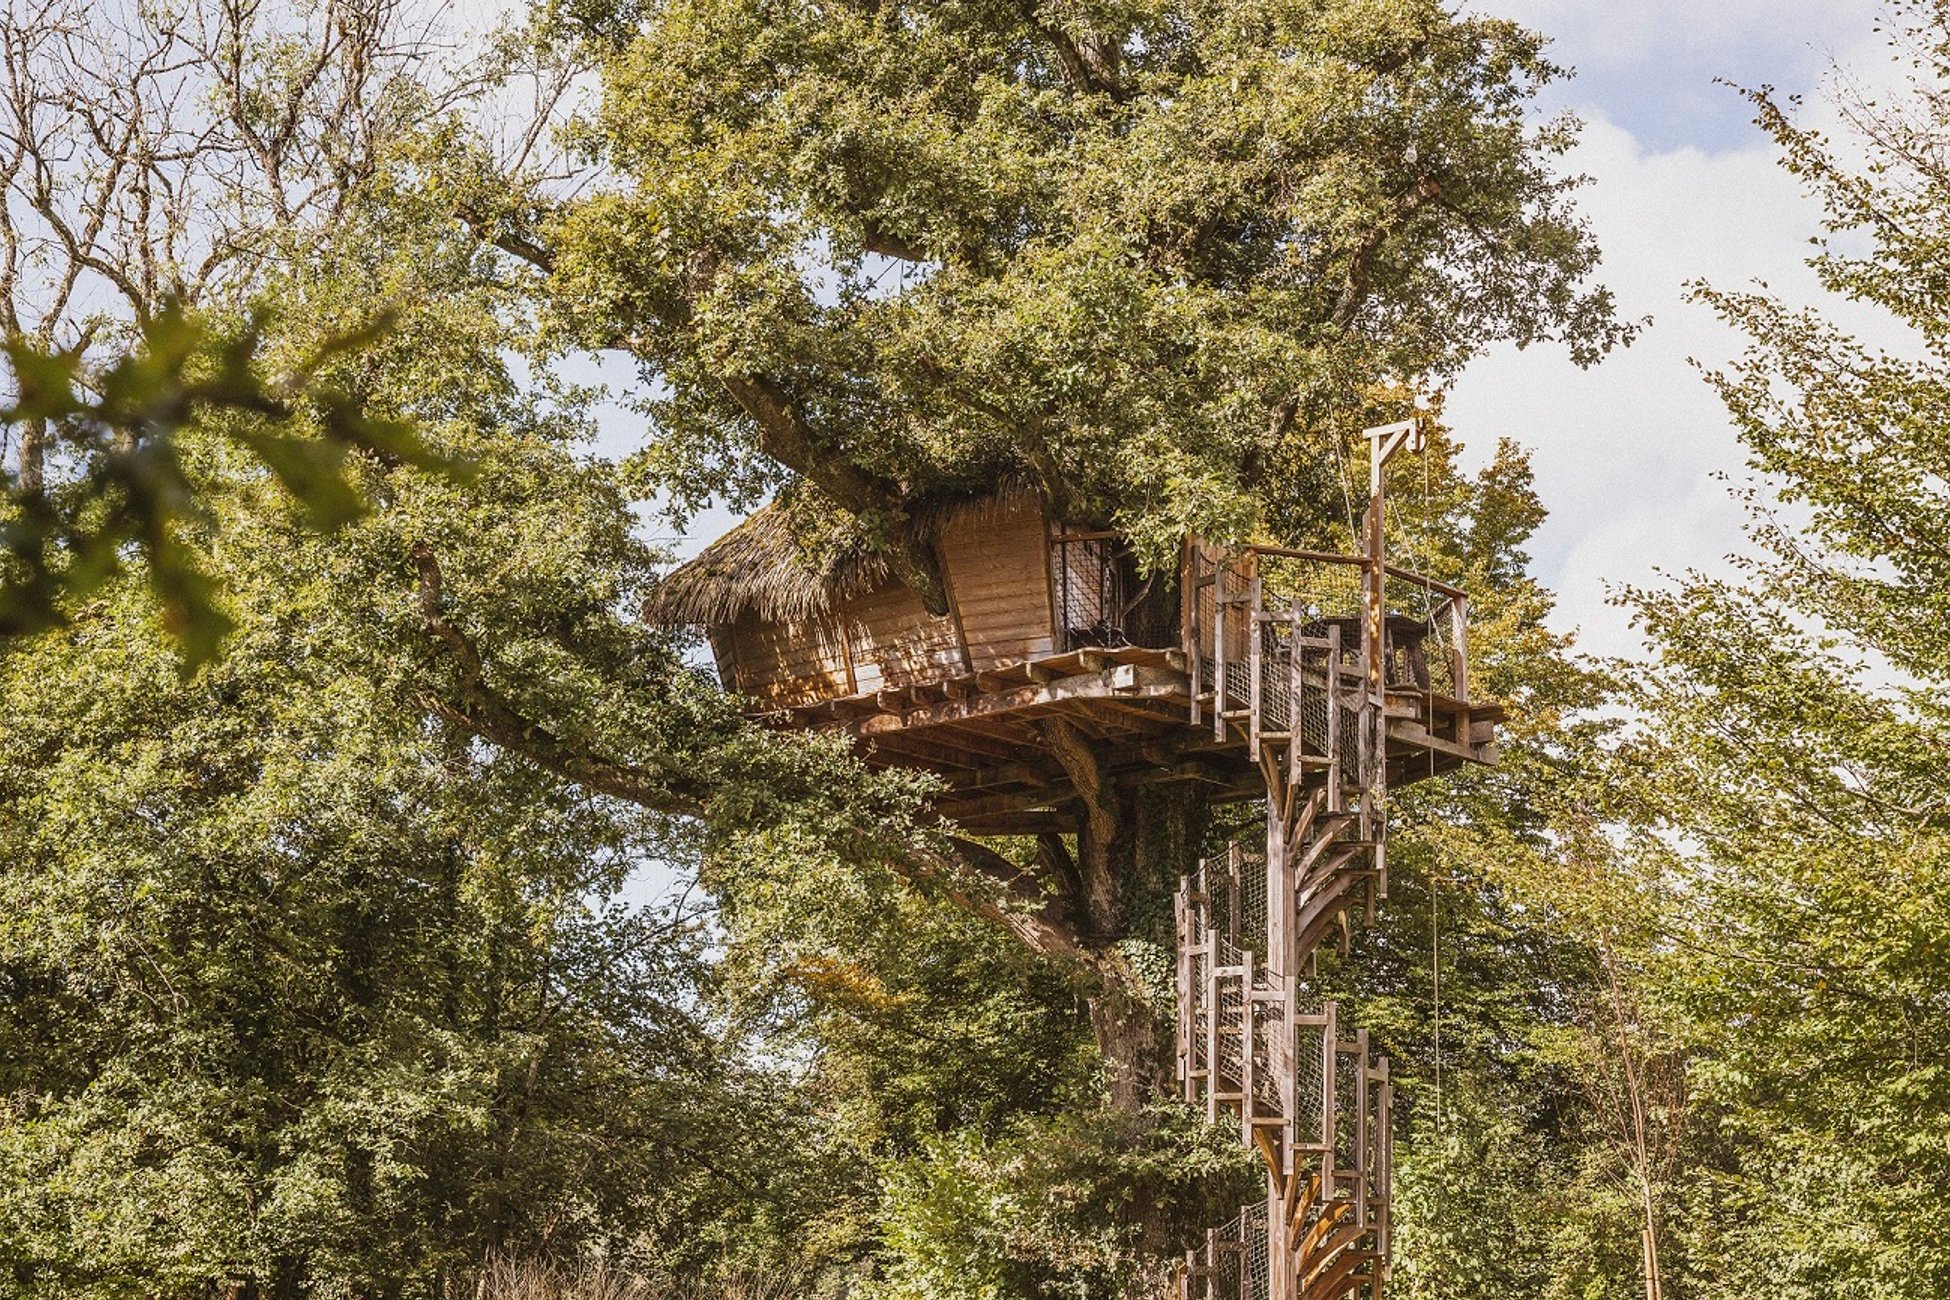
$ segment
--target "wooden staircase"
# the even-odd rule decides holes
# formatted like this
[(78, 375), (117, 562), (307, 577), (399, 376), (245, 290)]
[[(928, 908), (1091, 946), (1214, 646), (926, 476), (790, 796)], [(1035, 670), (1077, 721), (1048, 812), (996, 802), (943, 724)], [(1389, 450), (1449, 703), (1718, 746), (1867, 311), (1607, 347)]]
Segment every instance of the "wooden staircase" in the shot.
[[(1468, 702), (1463, 593), (1384, 565), (1376, 531), (1369, 556), (1356, 558), (1270, 548), (1189, 556), (1185, 594), (1192, 722), (1210, 726), (1215, 740), (1247, 746), (1264, 778), (1267, 806), (1265, 849), (1250, 852), (1236, 844), (1183, 879), (1177, 898), (1179, 1073), (1183, 1096), (1214, 1120), (1236, 1122), (1241, 1141), (1260, 1152), (1267, 1174), (1267, 1195), (1188, 1254), (1177, 1276), (1180, 1300), (1381, 1300), (1389, 1268), (1392, 1087), (1387, 1059), (1371, 1052), (1366, 1030), (1346, 1024), (1335, 1005), (1309, 989), (1319, 948), (1333, 942), (1345, 950), (1356, 915), (1371, 923), (1386, 894), (1386, 802), (1390, 779), (1419, 779), (1467, 760), (1494, 762), (1493, 712)], [(1403, 614), (1402, 584), (1425, 598), (1419, 615)], [(1425, 641), (1446, 642), (1437, 677)]]

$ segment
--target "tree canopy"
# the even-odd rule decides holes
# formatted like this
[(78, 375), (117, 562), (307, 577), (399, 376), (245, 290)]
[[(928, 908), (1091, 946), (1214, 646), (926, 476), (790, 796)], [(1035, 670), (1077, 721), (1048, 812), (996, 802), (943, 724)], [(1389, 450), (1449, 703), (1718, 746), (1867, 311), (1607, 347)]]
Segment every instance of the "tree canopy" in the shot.
[(903, 575), (939, 609), (938, 576), (912, 525), (916, 503), (1022, 476), (1076, 515), (1111, 522), (1162, 561), (1188, 528), (1237, 540), (1259, 527), (1316, 528), (1335, 493), (1323, 472), (1374, 386), (1392, 377), (1440, 382), (1491, 341), (1559, 338), (1587, 362), (1629, 332), (1587, 277), (1598, 257), (1553, 162), (1574, 137), (1571, 123), (1531, 124), (1524, 108), (1557, 70), (1537, 37), (1506, 21), (1457, 17), (1437, 3), (1184, 4), (1049, 8), (1032, 4), (781, 6), (711, 0), (643, 9), (567, 5), (561, 23), (597, 59), (605, 92), (574, 138), (604, 170), (599, 192), (571, 201), (483, 205), (481, 228), (542, 269), (559, 326), (586, 344), (624, 349), (641, 362), (655, 432), (637, 466), (682, 511), (717, 496), (744, 503), (781, 491), (815, 545), (838, 528), (862, 531), (900, 560)]

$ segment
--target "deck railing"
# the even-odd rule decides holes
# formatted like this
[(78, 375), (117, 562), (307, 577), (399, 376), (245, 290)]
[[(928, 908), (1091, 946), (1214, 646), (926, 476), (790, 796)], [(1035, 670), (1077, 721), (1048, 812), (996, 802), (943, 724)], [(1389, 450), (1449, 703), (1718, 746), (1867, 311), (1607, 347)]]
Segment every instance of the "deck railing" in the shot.
[(1469, 611), (1467, 594), (1452, 585), (1395, 565), (1383, 564), (1381, 642), (1377, 665), (1369, 664), (1369, 561), (1366, 557), (1251, 545), (1222, 555), (1203, 547), (1189, 548), (1183, 580), (1184, 649), (1195, 680), (1194, 721), (1202, 721), (1206, 700), (1217, 715), (1269, 704), (1276, 720), (1292, 681), (1291, 663), (1296, 647), (1309, 671), (1316, 662), (1324, 664), (1337, 642), (1341, 660), (1364, 674), (1377, 668), (1387, 691), (1418, 691), (1466, 703), (1469, 698)]
[(1179, 642), (1179, 630), (1174, 624), (1169, 574), (1142, 578), (1128, 546), (1117, 534), (1106, 532), (1059, 533), (1050, 538), (1049, 557), (1055, 640), (1059, 654), (1083, 648), (1134, 646), (1168, 649)]

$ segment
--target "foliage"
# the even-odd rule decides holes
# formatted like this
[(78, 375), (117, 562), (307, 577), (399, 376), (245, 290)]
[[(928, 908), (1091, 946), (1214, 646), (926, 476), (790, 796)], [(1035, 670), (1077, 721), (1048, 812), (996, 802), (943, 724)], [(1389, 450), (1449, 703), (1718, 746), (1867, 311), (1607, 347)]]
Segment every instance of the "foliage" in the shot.
[[(1233, 1136), (1123, 1082), (1171, 1010), (1155, 966), (1176, 873), (1260, 813), (1152, 791), (1119, 807), (1114, 905), (1092, 915), (1063, 882), (1087, 863), (1085, 837), (960, 844), (932, 819), (928, 779), (867, 772), (844, 746), (765, 733), (692, 662), (698, 646), (632, 617), (663, 561), (634, 530), (645, 494), (677, 513), (780, 493), (809, 549), (866, 536), (911, 561), (902, 575), (929, 595), (923, 507), (1011, 479), (1128, 532), (1158, 561), (1186, 530), (1332, 544), (1349, 519), (1346, 435), (1496, 339), (1560, 339), (1583, 361), (1623, 338), (1556, 163), (1573, 125), (1524, 117), (1553, 68), (1539, 36), (1423, 0), (833, 7), (577, 0), (549, 8), (525, 53), (557, 70), (592, 60), (601, 92), (572, 134), (590, 183), (560, 192), (390, 75), (330, 211), (193, 316), (137, 309), (152, 335), (118, 364), (22, 343), (16, 419), (59, 422), (45, 537), (42, 619), (0, 647), (0, 1265), (23, 1295), (399, 1295), (497, 1286), (739, 1294), (784, 1277), (808, 1295), (1109, 1297), (1128, 1294), (1257, 1185)], [(1501, 766), (1397, 789), (1385, 920), (1321, 963), (1320, 982), (1390, 1057), (1399, 1094), (1396, 1290), (1449, 1300), (1642, 1296), (1651, 1232), (1666, 1295), (1907, 1297), (1948, 1291), (1941, 782), (1944, 582), (1941, 90), (1950, 62), (1941, 12), (1912, 4), (1899, 31), (1923, 84), (1905, 105), (1847, 104), (1875, 163), (1863, 174), (1762, 94), (1761, 117), (1834, 214), (1822, 274), (1915, 330), (1916, 356), (1886, 356), (1758, 293), (1701, 293), (1756, 340), (1741, 364), (1711, 377), (1801, 528), (1764, 516), (1744, 575), (1634, 594), (1658, 660), (1601, 674), (1574, 659), (1524, 553), (1544, 511), (1517, 447), (1467, 473), (1446, 436), (1390, 478), (1395, 558), (1472, 592), (1476, 690), (1510, 705)], [(587, 455), (586, 393), (550, 377), (565, 348), (622, 347), (641, 363), (645, 445), (621, 471)], [(187, 609), (168, 566), (220, 583), (227, 652), (184, 678), (153, 634)], [(632, 913), (601, 901), (650, 860), (697, 878), (692, 903)], [(171, 508), (158, 534), (137, 517), (144, 491)], [(295, 139), (328, 138), (330, 113), (312, 106)]]
[[(1229, 1132), (1168, 1107), (1142, 1117), (1095, 1107), (1018, 1124), (998, 1140), (985, 1140), (969, 1129), (943, 1133), (888, 1170), (883, 1197), (887, 1297), (988, 1300), (1020, 1295), (1080, 1297), (1139, 1293), (1162, 1282), (1159, 1246), (1185, 1250), (1207, 1226), (1229, 1218), (1258, 1192), (1263, 1175)], [(1167, 1240), (1147, 1243), (1142, 1236), (1146, 1221), (1153, 1232), (1170, 1223)]]
[(642, 8), (593, 2), (561, 6), (561, 26), (599, 62), (605, 92), (577, 136), (614, 182), (576, 202), (509, 208), (490, 230), (545, 271), (557, 326), (583, 343), (624, 348), (641, 361), (655, 430), (637, 467), (682, 512), (720, 495), (744, 504), (776, 489), (795, 504), (810, 545), (863, 531), (926, 573), (910, 533), (916, 503), (1020, 476), (1077, 516), (1112, 522), (1162, 564), (1188, 529), (1235, 540), (1282, 513), (1320, 517), (1339, 497), (1322, 473), (1372, 385), (1392, 375), (1439, 382), (1491, 340), (1561, 338), (1586, 362), (1631, 332), (1612, 319), (1609, 295), (1584, 283), (1597, 256), (1551, 163), (1573, 140), (1572, 123), (1525, 124), (1526, 103), (1557, 72), (1534, 33), (1425, 0), (1224, 1), (1051, 8), (1008, 4), (820, 6), (721, 0)]
[(1908, 93), (1888, 102), (1837, 92), (1852, 138), (1839, 144), (1803, 126), (1767, 91), (1751, 96), (1789, 166), (1826, 202), (1829, 220), (1814, 265), (1827, 289), (1881, 309), (1915, 341), (1902, 355), (1871, 349), (1811, 311), (1793, 309), (1761, 291), (1698, 290), (1752, 344), (1735, 366), (1710, 373), (1778, 510), (1756, 491), (1755, 547), (1733, 579), (1694, 574), (1667, 589), (1631, 593), (1656, 657), (1632, 684), (1645, 724), (1618, 752), (1610, 810), (1636, 828), (1623, 850), (1664, 882), (1673, 907), (1649, 971), (1690, 1044), (1699, 1101), (1712, 1119), (1686, 1190), (1698, 1239), (1686, 1281), (1688, 1294), (1880, 1297), (1940, 1295), (1950, 1283), (1941, 1190), (1950, 1174), (1950, 1092), (1945, 1092), (1947, 947), (1941, 762), (1950, 667), (1939, 633), (1947, 590), (1939, 543), (1950, 515), (1942, 480), (1950, 374), (1942, 323), (1947, 191), (1939, 160), (1950, 68), (1950, 18), (1938, 4), (1892, 4), (1890, 40), (1913, 78)]
[(180, 536), (197, 506), (178, 444), (186, 429), (218, 429), (250, 453), (324, 529), (340, 528), (366, 509), (347, 473), (347, 457), (360, 452), (433, 469), (458, 469), (425, 448), (407, 424), (368, 417), (344, 392), (317, 381), (319, 372), (337, 356), (360, 349), (385, 327), (385, 320), (323, 342), (281, 377), (267, 378), (257, 360), (264, 322), (252, 320), (223, 338), (172, 301), (140, 325), (137, 349), (86, 374), (77, 351), (47, 351), (19, 338), (0, 340), (10, 370), (3, 384), (15, 397), (0, 413), (0, 429), (10, 433), (33, 425), (40, 460), (27, 482), (0, 467), (0, 539), (7, 565), (0, 573), (0, 638), (64, 624), (73, 603), (94, 593), (134, 547), (189, 669), (211, 659), (232, 623), (219, 607), (219, 590)]
[[(289, 310), (261, 334), (269, 373), (323, 355), (317, 378), (389, 428), (411, 422), (433, 457), (478, 467), (470, 482), (393, 457), (345, 454), (331, 464), (369, 509), (330, 532), (268, 472), (230, 414), (181, 425), (169, 445), (196, 510), (175, 523), (187, 561), (222, 583), (233, 630), (223, 655), (186, 678), (156, 633), (164, 612), (139, 574), (108, 573), (64, 624), (12, 638), (0, 657), (0, 1147), (0, 1262), (12, 1292), (32, 1296), (392, 1296), (458, 1279), (493, 1251), (546, 1258), (604, 1253), (656, 1274), (722, 1256), (730, 1222), (759, 1240), (799, 1214), (792, 1174), (819, 1135), (790, 1090), (720, 1034), (707, 999), (708, 934), (695, 908), (629, 910), (606, 901), (643, 862), (690, 851), (677, 821), (477, 738), (447, 715), (478, 700), (555, 705), (553, 736), (641, 761), (634, 771), (747, 772), (745, 807), (778, 808), (793, 746), (759, 734), (684, 661), (685, 645), (622, 616), (655, 572), (610, 467), (578, 454), (587, 432), (574, 391), (515, 382), (507, 300), (475, 271), (473, 244), (398, 197), (372, 195), (356, 237), (277, 286)], [(385, 300), (402, 303), (396, 327), (353, 354), (326, 346)]]

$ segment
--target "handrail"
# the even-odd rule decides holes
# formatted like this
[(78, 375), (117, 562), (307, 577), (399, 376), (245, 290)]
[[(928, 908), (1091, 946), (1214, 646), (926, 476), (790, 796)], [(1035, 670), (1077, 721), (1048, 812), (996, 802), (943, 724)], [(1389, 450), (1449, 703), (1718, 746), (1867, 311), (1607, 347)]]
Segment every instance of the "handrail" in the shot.
[(1383, 568), (1386, 574), (1409, 581), (1440, 593), (1450, 599), (1465, 599), (1467, 594), (1464, 590), (1436, 579), (1384, 562)]
[(1367, 557), (1361, 556), (1311, 551), (1268, 545), (1250, 544), (1239, 548), (1239, 553), (1247, 553), (1300, 560), (1309, 562), (1348, 565), (1365, 569), (1368, 565)]
[[(1364, 556), (1320, 552), (1268, 545), (1251, 544), (1239, 548), (1238, 554), (1251, 554), (1298, 560), (1305, 562), (1342, 565), (1367, 569), (1370, 561)], [(1387, 575), (1405, 580), (1439, 593), (1450, 599), (1464, 599), (1468, 594), (1459, 587), (1385, 561), (1382, 568)]]

